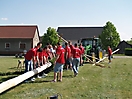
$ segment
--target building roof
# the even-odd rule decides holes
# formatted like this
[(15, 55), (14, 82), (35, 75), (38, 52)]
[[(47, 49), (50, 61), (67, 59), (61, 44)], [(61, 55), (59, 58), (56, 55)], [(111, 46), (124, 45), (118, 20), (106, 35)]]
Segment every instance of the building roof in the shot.
[(97, 37), (101, 34), (103, 30), (103, 26), (101, 27), (58, 27), (57, 31), (59, 35), (60, 35), (67, 40), (78, 40), (82, 38), (91, 37), (95, 37), (93, 36)]
[[(29, 25), (31, 26), (25, 25), (11, 25), (9, 26), (0, 26), (0, 38), (33, 38), (35, 34), (36, 28), (37, 30), (39, 32), (38, 30), (38, 29), (37, 25)], [(38, 32), (38, 37), (39, 35), (39, 34)]]
[[(124, 41), (122, 41), (118, 44), (118, 48), (119, 46), (124, 44), (129, 46), (132, 47), (132, 44), (130, 44), (127, 42), (123, 40)], [(125, 47), (125, 46), (124, 45), (124, 47)]]

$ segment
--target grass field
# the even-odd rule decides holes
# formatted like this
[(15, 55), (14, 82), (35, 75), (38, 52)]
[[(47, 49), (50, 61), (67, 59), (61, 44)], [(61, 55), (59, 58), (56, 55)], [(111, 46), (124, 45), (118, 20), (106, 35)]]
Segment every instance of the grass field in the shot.
[[(132, 58), (116, 58), (114, 59), (113, 59), (111, 64), (106, 63), (109, 61), (104, 62), (104, 63), (106, 67), (105, 68), (101, 68), (97, 66), (93, 66), (90, 64), (84, 64), (86, 65), (80, 67), (79, 71), (79, 75), (77, 77), (73, 77), (73, 72), (64, 70), (64, 72), (63, 81), (54, 83), (50, 82), (53, 78), (53, 72), (51, 71), (46, 78), (37, 79), (39, 78), (37, 78), (35, 82), (25, 83), (23, 83), (7, 91), (0, 95), (0, 99), (47, 99), (47, 97), (54, 95), (58, 93), (62, 95), (62, 99), (132, 99)], [(17, 61), (18, 59), (12, 57), (6, 58), (8, 57), (4, 58), (0, 58), (0, 82), (6, 81), (6, 80), (19, 75), (22, 73), (17, 72), (16, 65), (17, 67)], [(108, 65), (112, 66), (110, 67), (112, 68), (108, 68)]]

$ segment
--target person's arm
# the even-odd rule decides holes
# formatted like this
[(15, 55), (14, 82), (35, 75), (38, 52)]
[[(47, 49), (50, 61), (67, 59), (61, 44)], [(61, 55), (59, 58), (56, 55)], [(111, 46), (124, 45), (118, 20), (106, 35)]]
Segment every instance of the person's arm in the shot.
[(39, 55), (39, 52), (37, 52), (36, 61), (37, 64), (38, 62), (38, 67), (40, 67)]
[(46, 58), (47, 57), (43, 56), (43, 64), (46, 64)]
[(59, 57), (58, 53), (54, 62), (55, 65), (56, 63), (56, 62), (59, 58)]
[(36, 58), (37, 57), (33, 56), (32, 60), (33, 62), (33, 66), (35, 70), (36, 68)]

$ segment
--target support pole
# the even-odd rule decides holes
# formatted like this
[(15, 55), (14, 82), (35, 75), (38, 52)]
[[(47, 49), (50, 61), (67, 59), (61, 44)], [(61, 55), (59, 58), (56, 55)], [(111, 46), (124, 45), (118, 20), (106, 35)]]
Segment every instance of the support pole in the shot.
[(61, 35), (55, 34), (65, 42), (67, 43), (69, 42), (60, 36)]
[(6, 81), (0, 84), (0, 94), (5, 91), (19, 84), (29, 78), (35, 75), (36, 74), (40, 73), (41, 72), (52, 65), (50, 62), (48, 63), (47, 63), (44, 65), (35, 69), (32, 71), (30, 71), (18, 76), (18, 77), (13, 78)]

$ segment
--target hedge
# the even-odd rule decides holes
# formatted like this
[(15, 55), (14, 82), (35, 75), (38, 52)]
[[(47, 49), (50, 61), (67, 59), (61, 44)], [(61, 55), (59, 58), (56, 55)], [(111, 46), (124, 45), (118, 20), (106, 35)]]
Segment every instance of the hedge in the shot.
[(132, 48), (125, 48), (125, 55), (127, 55), (132, 56)]

